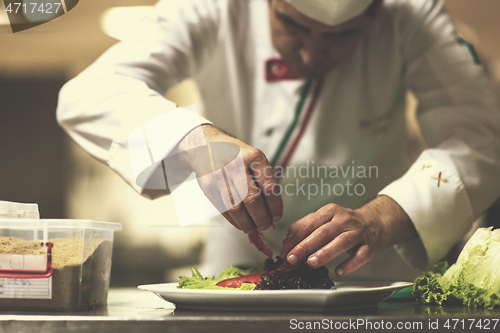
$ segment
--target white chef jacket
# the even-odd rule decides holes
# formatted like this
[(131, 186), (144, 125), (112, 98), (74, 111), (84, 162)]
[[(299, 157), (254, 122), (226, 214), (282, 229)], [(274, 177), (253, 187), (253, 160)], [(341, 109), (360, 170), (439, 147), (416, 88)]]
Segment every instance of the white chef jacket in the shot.
[[(331, 202), (350, 208), (359, 207), (379, 194), (389, 195), (405, 210), (418, 231), (419, 238), (387, 249), (375, 260), (348, 277), (356, 279), (413, 279), (423, 267), (441, 259), (500, 194), (500, 122), (499, 111), (481, 67), (475, 63), (467, 47), (461, 44), (450, 19), (440, 0), (385, 0), (383, 12), (349, 59), (325, 74), (321, 90), (316, 92), (317, 81), (313, 82), (304, 107), (310, 105), (316, 93), (316, 103), (309, 114), (301, 117), (293, 137), (299, 137), (285, 170), (303, 171), (301, 175), (285, 174), (279, 185), (288, 192), (283, 194), (284, 214), (275, 231), (266, 231), (266, 240), (277, 254), (289, 224)], [(114, 46), (85, 71), (65, 85), (61, 91), (57, 114), (59, 122), (75, 141), (95, 157), (107, 164), (143, 195), (154, 198), (155, 194), (138, 186), (131, 171), (127, 138), (130, 132), (146, 120), (161, 115), (161, 136), (163, 144), (157, 155), (167, 156), (187, 133), (200, 124), (192, 112), (177, 108), (162, 96), (167, 90), (185, 78), (192, 77), (198, 84), (204, 101), (205, 117), (200, 122), (210, 122), (262, 151), (271, 159), (293, 120), (295, 107), (305, 86), (304, 80), (265, 81), (265, 61), (280, 56), (271, 46), (267, 0), (162, 0), (137, 35)], [(219, 216), (214, 218), (203, 260), (202, 273), (211, 275), (231, 264), (251, 266), (262, 263), (265, 257), (252, 246), (242, 232), (237, 230)], [(417, 118), (428, 147), (411, 166), (406, 164), (405, 92), (412, 90), (419, 102)], [(347, 257), (343, 256), (329, 264), (330, 269)]]

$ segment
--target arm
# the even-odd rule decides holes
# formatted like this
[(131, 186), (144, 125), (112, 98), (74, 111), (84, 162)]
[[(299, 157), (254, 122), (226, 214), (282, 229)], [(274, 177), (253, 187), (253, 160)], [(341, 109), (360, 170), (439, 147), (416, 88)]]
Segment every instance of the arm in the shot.
[[(429, 148), (425, 150), (404, 176), (390, 184), (380, 192), (376, 199), (359, 209), (351, 211), (334, 205), (326, 206), (292, 225), (282, 249), (282, 255), (295, 255), (298, 260), (307, 259), (312, 267), (314, 255), (318, 258), (317, 264), (323, 264), (346, 251), (352, 256), (339, 266), (337, 273), (348, 274), (376, 257), (387, 247), (393, 245), (405, 259), (417, 267), (422, 268), (439, 260), (466, 234), (475, 218), (479, 217), (500, 193), (500, 118), (498, 109), (481, 67), (475, 64), (467, 48), (459, 44), (454, 28), (440, 1), (415, 1), (410, 12), (403, 12), (399, 17), (401, 48), (405, 58), (406, 81), (419, 100), (418, 119)], [(404, 242), (418, 236), (424, 249), (416, 242)], [(424, 261), (416, 253), (427, 253)]]
[(154, 13), (143, 25), (143, 29), (127, 40), (117, 44), (110, 49), (85, 71), (65, 85), (60, 93), (57, 115), (58, 122), (76, 142), (94, 157), (107, 164), (119, 174), (136, 190), (143, 195), (152, 197), (156, 195), (138, 185), (131, 169), (128, 148), (128, 135), (136, 128), (148, 120), (161, 116), (162, 124), (157, 128), (161, 129), (165, 141), (157, 155), (166, 156), (190, 130), (208, 121), (187, 110), (175, 108), (175, 104), (165, 99), (163, 95), (169, 88), (198, 71), (209, 58), (219, 39), (220, 12), (215, 1), (188, 0), (190, 1), (160, 1), (155, 8)]
[[(381, 193), (390, 196), (402, 207), (414, 224), (427, 254), (427, 263), (432, 264), (441, 259), (467, 232), (473, 223), (500, 195), (500, 111), (481, 66), (475, 62), (467, 47), (460, 43), (454, 27), (440, 0), (425, 3), (419, 13), (409, 20), (401, 36), (404, 55), (407, 60), (406, 80), (409, 88), (413, 91), (419, 102), (417, 117), (423, 135), (429, 147), (422, 153), (404, 176), (384, 189)], [(410, 263), (417, 260), (412, 255), (415, 251), (404, 243), (395, 247)]]
[[(281, 196), (271, 193), (276, 181), (265, 156), (259, 151), (211, 126), (199, 126), (210, 122), (190, 111), (179, 108), (163, 97), (164, 93), (175, 84), (199, 71), (210, 57), (222, 37), (220, 26), (225, 24), (216, 0), (189, 0), (185, 1), (160, 1), (149, 21), (145, 23), (144, 30), (133, 37), (112, 47), (82, 74), (65, 85), (61, 91), (57, 114), (59, 122), (75, 141), (96, 158), (106, 163), (119, 174), (136, 190), (143, 195), (152, 198), (167, 194), (195, 170), (198, 182), (205, 194), (230, 223), (247, 232), (254, 232), (257, 228), (266, 229), (282, 215)], [(225, 165), (224, 156), (218, 156), (210, 162), (204, 161), (203, 146), (211, 142), (231, 142), (241, 150), (245, 166), (243, 186), (235, 186), (241, 191), (232, 191), (233, 196), (239, 195), (239, 200), (225, 196), (227, 182), (218, 180), (216, 171), (214, 177), (200, 177), (208, 174), (204, 168), (211, 163)], [(177, 154), (188, 151), (189, 159), (179, 168)], [(228, 182), (238, 184), (238, 172), (228, 173)], [(168, 171), (163, 170), (162, 160)], [(165, 173), (168, 179), (168, 186), (165, 180)]]

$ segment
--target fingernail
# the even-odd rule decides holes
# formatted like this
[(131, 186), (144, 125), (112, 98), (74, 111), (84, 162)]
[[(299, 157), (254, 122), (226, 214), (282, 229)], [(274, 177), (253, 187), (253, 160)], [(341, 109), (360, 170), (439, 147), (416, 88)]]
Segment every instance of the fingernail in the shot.
[(315, 267), (317, 267), (319, 265), (319, 261), (317, 257), (312, 257), (308, 259), (310, 266)]
[(338, 276), (342, 276), (343, 274), (343, 270), (341, 269), (336, 269), (336, 271), (335, 271)]
[(280, 220), (282, 218), (279, 216), (274, 216), (273, 218), (273, 222), (276, 222)]
[(295, 265), (298, 261), (298, 259), (295, 255), (291, 254), (293, 255), (289, 255), (287, 259), (287, 260), (291, 265)]

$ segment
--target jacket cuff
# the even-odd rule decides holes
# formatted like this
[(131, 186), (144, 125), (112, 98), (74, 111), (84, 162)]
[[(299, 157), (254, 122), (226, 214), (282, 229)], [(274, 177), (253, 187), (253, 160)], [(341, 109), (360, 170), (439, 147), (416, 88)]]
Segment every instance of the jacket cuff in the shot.
[[(473, 210), (464, 186), (456, 172), (424, 152), (421, 157), (412, 166), (404, 176), (385, 187), (379, 194), (388, 196), (397, 202), (408, 215), (415, 227), (420, 237), (419, 241), (412, 241), (396, 245), (395, 248), (401, 256), (415, 267), (420, 268), (434, 264), (447, 254), (450, 249), (465, 235), (470, 228), (473, 221)], [(427, 256), (427, 262), (421, 259), (425, 249)]]
[[(110, 167), (123, 177), (135, 190), (144, 196), (151, 198), (155, 198), (169, 193), (162, 165), (162, 161), (173, 151), (181, 140), (193, 129), (204, 124), (212, 123), (197, 114), (194, 108), (177, 108), (173, 109), (169, 103), (171, 110), (167, 112), (152, 114), (146, 119), (139, 117), (135, 119), (129, 119), (122, 125), (118, 134), (111, 146), (109, 163)], [(176, 177), (179, 182), (179, 177), (186, 178), (190, 175), (192, 171), (178, 170), (182, 175), (177, 174)], [(164, 111), (166, 105), (162, 105)]]

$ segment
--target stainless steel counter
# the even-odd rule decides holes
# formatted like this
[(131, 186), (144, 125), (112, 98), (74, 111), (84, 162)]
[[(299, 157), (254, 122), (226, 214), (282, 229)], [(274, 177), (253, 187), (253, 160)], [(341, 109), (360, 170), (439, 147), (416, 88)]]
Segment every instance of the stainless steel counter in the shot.
[[(419, 306), (409, 298), (393, 299), (383, 302), (376, 308), (325, 313), (267, 312), (175, 311), (175, 306), (161, 299), (152, 293), (131, 288), (110, 290), (107, 307), (91, 311), (68, 313), (3, 312), (0, 316), (0, 332), (35, 332), (39, 333), (78, 332), (105, 333), (118, 332), (122, 333), (133, 332), (143, 333), (170, 332), (218, 332), (244, 333), (309, 331), (340, 331), (347, 330), (384, 332), (389, 330), (422, 332), (461, 331), (467, 332), (500, 331), (500, 310), (476, 309), (459, 306)], [(483, 328), (486, 323), (490, 329)], [(478, 322), (482, 328), (477, 327)]]

